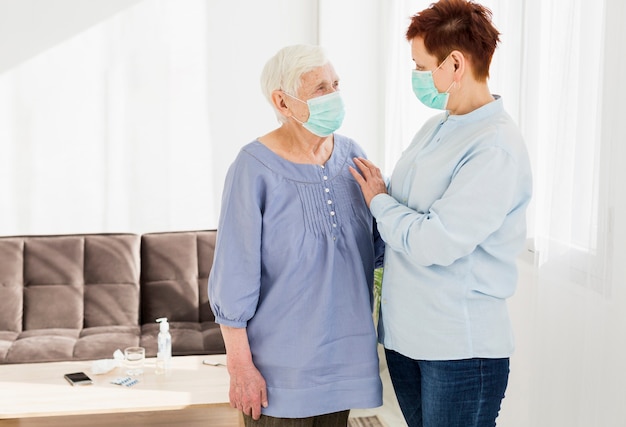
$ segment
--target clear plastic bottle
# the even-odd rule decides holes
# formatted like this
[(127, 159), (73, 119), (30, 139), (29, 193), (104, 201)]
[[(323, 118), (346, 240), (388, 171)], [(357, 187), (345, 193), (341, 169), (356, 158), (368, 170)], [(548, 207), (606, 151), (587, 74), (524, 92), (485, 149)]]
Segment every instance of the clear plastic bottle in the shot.
[(171, 335), (169, 331), (169, 324), (167, 318), (160, 318), (155, 321), (160, 322), (160, 329), (157, 340), (158, 344), (156, 367), (155, 373), (158, 374), (168, 373), (171, 366), (172, 350), (171, 339)]

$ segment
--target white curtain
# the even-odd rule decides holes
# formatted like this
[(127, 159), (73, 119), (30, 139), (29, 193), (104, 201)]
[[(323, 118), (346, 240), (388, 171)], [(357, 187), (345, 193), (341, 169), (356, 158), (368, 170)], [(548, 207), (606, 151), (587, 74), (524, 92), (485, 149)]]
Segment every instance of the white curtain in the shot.
[(611, 228), (611, 200), (608, 193), (610, 152), (601, 131), (604, 46), (605, 40), (604, 1), (596, 2), (591, 8), (588, 2), (582, 0), (545, 2), (537, 0), (526, 0), (525, 43), (521, 125), (532, 151), (535, 177), (535, 193), (531, 216), (536, 261), (546, 278), (576, 283), (605, 296), (610, 296)]

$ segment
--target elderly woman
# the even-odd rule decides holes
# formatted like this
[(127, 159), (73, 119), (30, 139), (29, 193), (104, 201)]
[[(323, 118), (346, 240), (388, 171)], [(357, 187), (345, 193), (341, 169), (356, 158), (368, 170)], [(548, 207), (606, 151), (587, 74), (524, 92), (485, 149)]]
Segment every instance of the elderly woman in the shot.
[(263, 91), (276, 113), (281, 126), (243, 147), (229, 170), (225, 182), (214, 263), (209, 281), (211, 307), (223, 333), (231, 382), (230, 393), (231, 405), (243, 411), (246, 426), (346, 426), (350, 408), (377, 407), (382, 404), (376, 337), (371, 311), (373, 272), (378, 254), (373, 219), (359, 188), (347, 167), (364, 152), (352, 139), (333, 133), (342, 125), (344, 107), (339, 90), (339, 77), (319, 46), (297, 45), (284, 48), (267, 62), (261, 77)]
[(415, 64), (412, 79), (413, 92), (425, 105), (446, 111), (427, 121), (400, 158), (392, 174), (388, 191), (378, 169), (366, 159), (355, 160), (360, 172), (351, 170), (359, 182), (386, 246), (382, 294), (380, 340), (384, 345), (389, 371), (402, 412), (410, 427), (493, 427), (507, 386), (513, 342), (506, 301), (514, 292), (517, 280), (516, 257), (523, 247), (526, 236), (525, 213), (531, 194), (531, 173), (527, 152), (518, 128), (504, 109), (502, 99), (490, 93), (487, 83), (491, 59), (499, 39), (499, 33), (491, 23), (491, 12), (481, 5), (463, 0), (441, 0), (414, 16), (406, 34)]

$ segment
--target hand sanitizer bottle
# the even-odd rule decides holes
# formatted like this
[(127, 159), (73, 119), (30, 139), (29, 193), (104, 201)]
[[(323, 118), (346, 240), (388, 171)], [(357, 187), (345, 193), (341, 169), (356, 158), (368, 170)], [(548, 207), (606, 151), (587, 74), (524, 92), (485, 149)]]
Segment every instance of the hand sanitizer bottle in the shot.
[(172, 353), (171, 348), (171, 335), (169, 331), (169, 324), (167, 318), (160, 318), (155, 321), (160, 322), (160, 331), (157, 339), (158, 345), (156, 367), (155, 373), (160, 374), (169, 372), (170, 369)]

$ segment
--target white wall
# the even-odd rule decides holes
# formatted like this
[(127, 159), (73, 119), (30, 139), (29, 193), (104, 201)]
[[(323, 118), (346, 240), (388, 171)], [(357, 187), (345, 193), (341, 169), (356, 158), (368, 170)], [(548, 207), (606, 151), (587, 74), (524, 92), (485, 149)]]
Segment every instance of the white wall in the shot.
[[(265, 61), (285, 44), (318, 42), (317, 0), (218, 1), (187, 0), (183, 3), (167, 0), (0, 0), (0, 180), (9, 184), (0, 186), (0, 234), (41, 234), (87, 232), (137, 232), (216, 228), (221, 194), (227, 167), (242, 146), (277, 126), (273, 111), (260, 93), (259, 76)], [(186, 52), (183, 61), (176, 61), (192, 37), (201, 38), (202, 52)], [(76, 64), (63, 64), (59, 57), (76, 56)], [(185, 16), (185, 6), (192, 4), (198, 16)]]
[[(141, 232), (216, 227), (223, 182), (227, 169), (241, 147), (278, 126), (271, 107), (261, 95), (259, 77), (266, 60), (283, 46), (298, 43), (324, 44), (346, 90), (347, 117), (340, 132), (357, 140), (375, 161), (383, 140), (377, 84), (379, 64), (376, 31), (369, 32), (358, 44), (342, 36), (347, 27), (336, 17), (351, 15), (354, 8), (360, 11), (347, 28), (358, 28), (361, 21), (374, 18), (382, 4), (375, 0), (334, 2), (314, 0), (247, 0), (225, 1), (187, 0), (183, 2), (165, 0), (0, 0), (0, 179), (12, 184), (0, 188), (0, 234), (36, 234), (115, 231)], [(190, 37), (201, 37), (206, 51), (175, 63)], [(76, 64), (64, 66), (57, 53), (77, 58)], [(192, 3), (203, 17), (189, 16), (182, 11)], [(319, 13), (328, 21), (337, 21), (320, 32)], [(198, 96), (194, 96), (186, 77), (196, 79)], [(206, 73), (206, 79), (198, 81), (199, 73)], [(192, 27), (185, 35), (180, 26)], [(175, 73), (180, 76), (172, 81), (168, 76)], [(352, 50), (355, 56), (340, 54)], [(177, 15), (167, 21), (167, 14)]]
[(34, 0), (0, 0), (0, 73), (14, 67), (40, 53), (66, 40), (111, 16), (141, 1), (142, 0), (113, 0), (105, 1), (61, 0), (48, 1)]
[[(299, 43), (317, 44), (318, 32), (317, 7), (316, 1), (308, 0), (295, 2), (287, 0), (253, 1), (208, 1), (209, 73), (209, 84), (211, 144), (218, 148), (215, 153), (220, 161), (211, 161), (210, 166), (213, 179), (213, 194), (219, 200), (226, 171), (241, 147), (278, 126), (273, 110), (261, 94), (259, 78), (266, 61), (283, 46)], [(218, 213), (216, 209), (212, 214), (217, 217)]]

